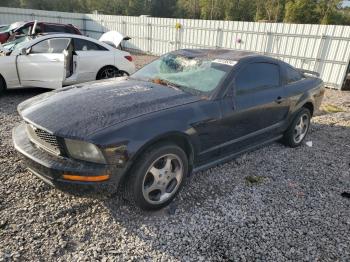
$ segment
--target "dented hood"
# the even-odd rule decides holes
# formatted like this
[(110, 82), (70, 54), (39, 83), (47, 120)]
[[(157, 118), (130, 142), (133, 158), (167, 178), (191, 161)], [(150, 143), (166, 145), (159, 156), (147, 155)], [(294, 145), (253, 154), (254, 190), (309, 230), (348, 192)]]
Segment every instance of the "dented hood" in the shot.
[(45, 93), (25, 101), (18, 105), (18, 111), (24, 120), (37, 126), (55, 135), (70, 138), (78, 138), (82, 139), (105, 128), (122, 122), (130, 119), (161, 110), (197, 101), (201, 98), (178, 90), (148, 82), (126, 79), (110, 80), (87, 83), (81, 85), (77, 85)]

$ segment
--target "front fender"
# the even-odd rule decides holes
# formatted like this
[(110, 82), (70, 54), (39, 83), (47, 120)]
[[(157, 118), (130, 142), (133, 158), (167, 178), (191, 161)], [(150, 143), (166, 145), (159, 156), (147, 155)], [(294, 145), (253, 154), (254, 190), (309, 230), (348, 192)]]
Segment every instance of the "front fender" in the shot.
[(101, 147), (105, 148), (122, 144), (126, 145), (128, 158), (133, 161), (136, 157), (148, 147), (156, 142), (164, 139), (168, 137), (178, 137), (184, 139), (191, 147), (194, 154), (197, 154), (199, 146), (198, 136), (196, 130), (192, 127), (191, 123), (199, 117), (198, 111), (195, 106), (187, 105), (189, 106), (179, 107), (157, 112), (123, 122), (119, 124), (105, 129), (90, 137), (88, 140)]

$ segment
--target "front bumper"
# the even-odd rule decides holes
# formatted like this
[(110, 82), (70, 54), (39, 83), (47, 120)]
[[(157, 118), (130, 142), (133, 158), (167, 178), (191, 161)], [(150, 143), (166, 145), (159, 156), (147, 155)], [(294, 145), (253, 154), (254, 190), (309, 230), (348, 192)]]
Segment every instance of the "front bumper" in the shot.
[[(99, 193), (111, 193), (116, 191), (120, 181), (125, 172), (125, 168), (120, 168), (113, 165), (98, 164), (81, 161), (59, 156), (52, 155), (45, 151), (35, 146), (29, 139), (26, 132), (25, 124), (21, 124), (13, 129), (12, 135), (14, 147), (23, 157), (28, 170), (45, 182), (64, 191), (76, 194), (96, 192)], [(81, 176), (97, 176), (108, 173), (110, 176), (109, 180), (101, 182), (84, 182), (67, 180), (63, 179), (63, 173), (68, 173)]]

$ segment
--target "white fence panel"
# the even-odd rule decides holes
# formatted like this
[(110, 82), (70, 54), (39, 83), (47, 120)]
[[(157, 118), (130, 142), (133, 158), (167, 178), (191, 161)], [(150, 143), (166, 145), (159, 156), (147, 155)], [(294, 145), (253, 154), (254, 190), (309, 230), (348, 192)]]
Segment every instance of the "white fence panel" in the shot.
[(104, 32), (115, 30), (131, 37), (133, 39), (127, 43), (126, 47), (136, 51), (159, 55), (181, 48), (226, 48), (240, 50), (252, 51), (279, 58), (297, 67), (319, 72), (323, 80), (331, 87), (341, 88), (347, 73), (350, 56), (350, 26), (345, 26), (271, 23), (262, 23), (234, 21), (218, 21), (164, 18), (100, 15), (58, 12), (0, 7), (0, 24), (6, 24), (18, 21), (38, 20), (49, 22), (74, 24), (85, 34), (98, 39)]

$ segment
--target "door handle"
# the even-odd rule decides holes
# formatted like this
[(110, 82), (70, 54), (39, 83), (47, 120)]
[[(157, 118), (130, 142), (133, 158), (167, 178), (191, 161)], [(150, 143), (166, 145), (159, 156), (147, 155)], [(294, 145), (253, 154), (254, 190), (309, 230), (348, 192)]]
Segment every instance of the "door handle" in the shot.
[(57, 62), (61, 61), (57, 58), (55, 59), (51, 59), (51, 62)]
[(279, 104), (283, 102), (284, 101), (286, 100), (280, 96), (278, 97), (276, 97), (278, 98), (274, 101)]

